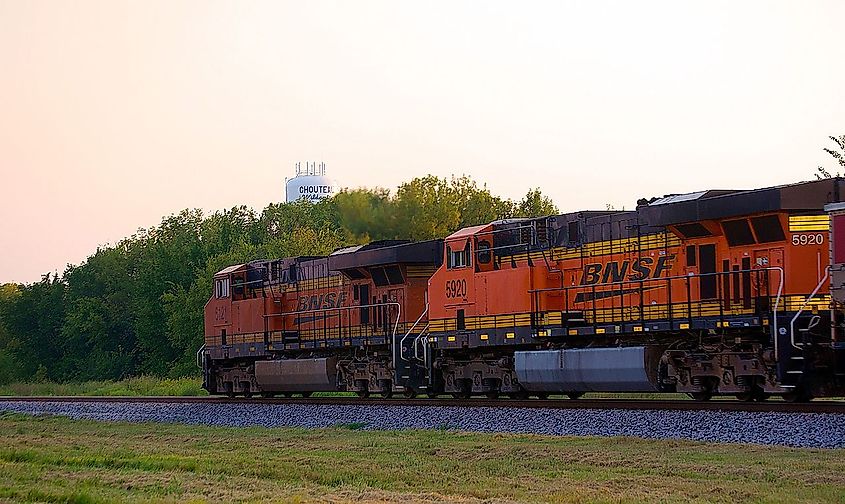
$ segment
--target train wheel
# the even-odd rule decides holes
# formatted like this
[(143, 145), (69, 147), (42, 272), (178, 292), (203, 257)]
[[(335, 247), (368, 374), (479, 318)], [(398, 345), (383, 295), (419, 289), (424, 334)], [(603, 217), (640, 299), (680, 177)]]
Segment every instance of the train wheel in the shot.
[(356, 389), (356, 394), (361, 398), (366, 398), (370, 396), (369, 389), (369, 381), (367, 380), (358, 379), (354, 381), (354, 386), (357, 390)]
[(224, 391), (225, 395), (229, 398), (234, 398), (235, 394), (233, 388), (233, 383), (231, 382), (228, 382), (224, 383)]
[(583, 396), (584, 392), (571, 392), (566, 394), (569, 399), (574, 400), (578, 399)]
[(518, 392), (510, 393), (507, 395), (512, 399), (523, 400), (528, 399), (529, 395), (528, 392), (523, 390)]
[(438, 398), (440, 394), (436, 392), (429, 392), (426, 394), (428, 398), (432, 399), (436, 399)]
[(404, 397), (408, 399), (412, 399), (417, 397), (417, 393), (413, 388), (409, 387), (405, 387), (403, 394)]
[(801, 402), (800, 395), (798, 392), (791, 392), (782, 395), (782, 399), (787, 402), (792, 403)]
[(537, 393), (536, 396), (539, 400), (546, 400), (548, 399), (550, 394), (545, 392), (543, 393)]
[(709, 401), (713, 396), (716, 389), (714, 381), (712, 378), (704, 377), (693, 377), (692, 384), (698, 387), (700, 391), (687, 393), (688, 396), (697, 401)]
[(303, 398), (307, 398), (311, 397), (312, 393), (312, 392), (308, 391), (310, 392), (303, 392), (302, 395)]
[(799, 389), (785, 394), (782, 397), (784, 401), (792, 403), (807, 402), (812, 401), (812, 395), (804, 390)]
[(500, 380), (492, 378), (488, 378), (483, 380), (482, 381), (482, 385), (485, 392), (485, 396), (490, 399), (497, 399), (500, 394)]
[(455, 380), (455, 384), (458, 388), (458, 391), (451, 393), (452, 397), (456, 399), (468, 399), (471, 397), (473, 382), (469, 379), (462, 379), (458, 380)]
[(736, 399), (744, 402), (759, 401), (764, 401), (770, 396), (764, 392), (764, 380), (760, 377), (752, 377), (743, 381), (748, 383), (748, 390), (746, 391), (735, 394)]
[(244, 398), (250, 398), (252, 397), (252, 393), (251, 388), (249, 382), (243, 382), (242, 385)]

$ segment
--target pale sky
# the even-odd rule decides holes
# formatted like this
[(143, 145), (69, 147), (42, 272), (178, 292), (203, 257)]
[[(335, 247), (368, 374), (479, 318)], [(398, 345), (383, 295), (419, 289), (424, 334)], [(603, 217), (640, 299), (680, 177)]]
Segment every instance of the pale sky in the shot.
[(283, 183), (297, 161), (323, 161), (341, 186), (395, 187), (413, 176), (467, 174), (500, 195), (517, 199), (537, 185), (565, 211), (614, 205), (631, 209), (639, 197), (712, 188), (752, 188), (810, 179), (817, 165), (833, 166), (821, 148), (830, 145), (827, 136), (845, 134), (845, 1), (834, 1), (419, 2), (305, 1), (0, 1), (0, 282), (29, 282), (83, 260), (100, 245), (111, 243), (184, 208), (222, 209), (243, 203), (258, 209), (284, 198)]

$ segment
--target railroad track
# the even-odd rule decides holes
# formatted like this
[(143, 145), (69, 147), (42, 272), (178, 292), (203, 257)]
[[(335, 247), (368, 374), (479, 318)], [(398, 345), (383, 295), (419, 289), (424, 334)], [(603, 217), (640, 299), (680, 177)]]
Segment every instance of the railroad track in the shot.
[(499, 399), (495, 400), (479, 398), (465, 399), (427, 399), (338, 397), (248, 398), (160, 396), (152, 397), (123, 396), (0, 396), (0, 402), (55, 402), (106, 403), (110, 402), (147, 403), (270, 404), (377, 406), (466, 407), (503, 408), (598, 409), (713, 411), (776, 412), (801, 413), (832, 413), (845, 414), (845, 401), (821, 401), (805, 403), (791, 403), (779, 401), (751, 402), (716, 400), (704, 402), (688, 400), (595, 399), (581, 399), (573, 400), (559, 399), (534, 400)]

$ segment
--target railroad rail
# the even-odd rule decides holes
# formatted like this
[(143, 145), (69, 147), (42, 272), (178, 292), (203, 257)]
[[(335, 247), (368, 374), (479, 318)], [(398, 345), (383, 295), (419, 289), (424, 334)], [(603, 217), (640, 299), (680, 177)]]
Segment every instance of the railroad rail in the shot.
[(706, 401), (647, 399), (579, 399), (575, 400), (557, 399), (500, 399), (494, 400), (482, 398), (462, 399), (445, 399), (370, 398), (348, 397), (236, 398), (199, 396), (186, 397), (182, 396), (2, 396), (0, 402), (65, 402), (88, 403), (159, 403), (163, 404), (186, 403), (224, 404), (265, 404), (382, 406), (517, 408), (632, 410), (732, 411), (802, 413), (828, 413), (845, 414), (845, 401), (820, 401), (804, 403), (791, 403), (780, 401), (750, 402), (723, 400)]

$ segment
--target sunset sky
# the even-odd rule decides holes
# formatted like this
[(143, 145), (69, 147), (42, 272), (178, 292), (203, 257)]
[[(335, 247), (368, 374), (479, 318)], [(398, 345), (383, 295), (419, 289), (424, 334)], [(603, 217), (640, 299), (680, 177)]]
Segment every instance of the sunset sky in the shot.
[(468, 174), (500, 195), (518, 199), (531, 187), (539, 187), (565, 211), (614, 205), (631, 209), (638, 198), (708, 188), (751, 188), (811, 179), (817, 165), (835, 166), (821, 148), (832, 145), (827, 136), (845, 134), (845, 1), (421, 2), (226, 1), (0, 1), (0, 246), (0, 282), (28, 282), (82, 261), (100, 245), (111, 243), (186, 207), (214, 211), (243, 203), (259, 209), (284, 197), (283, 183), (297, 161), (323, 161), (340, 186), (394, 186), (415, 176)]

